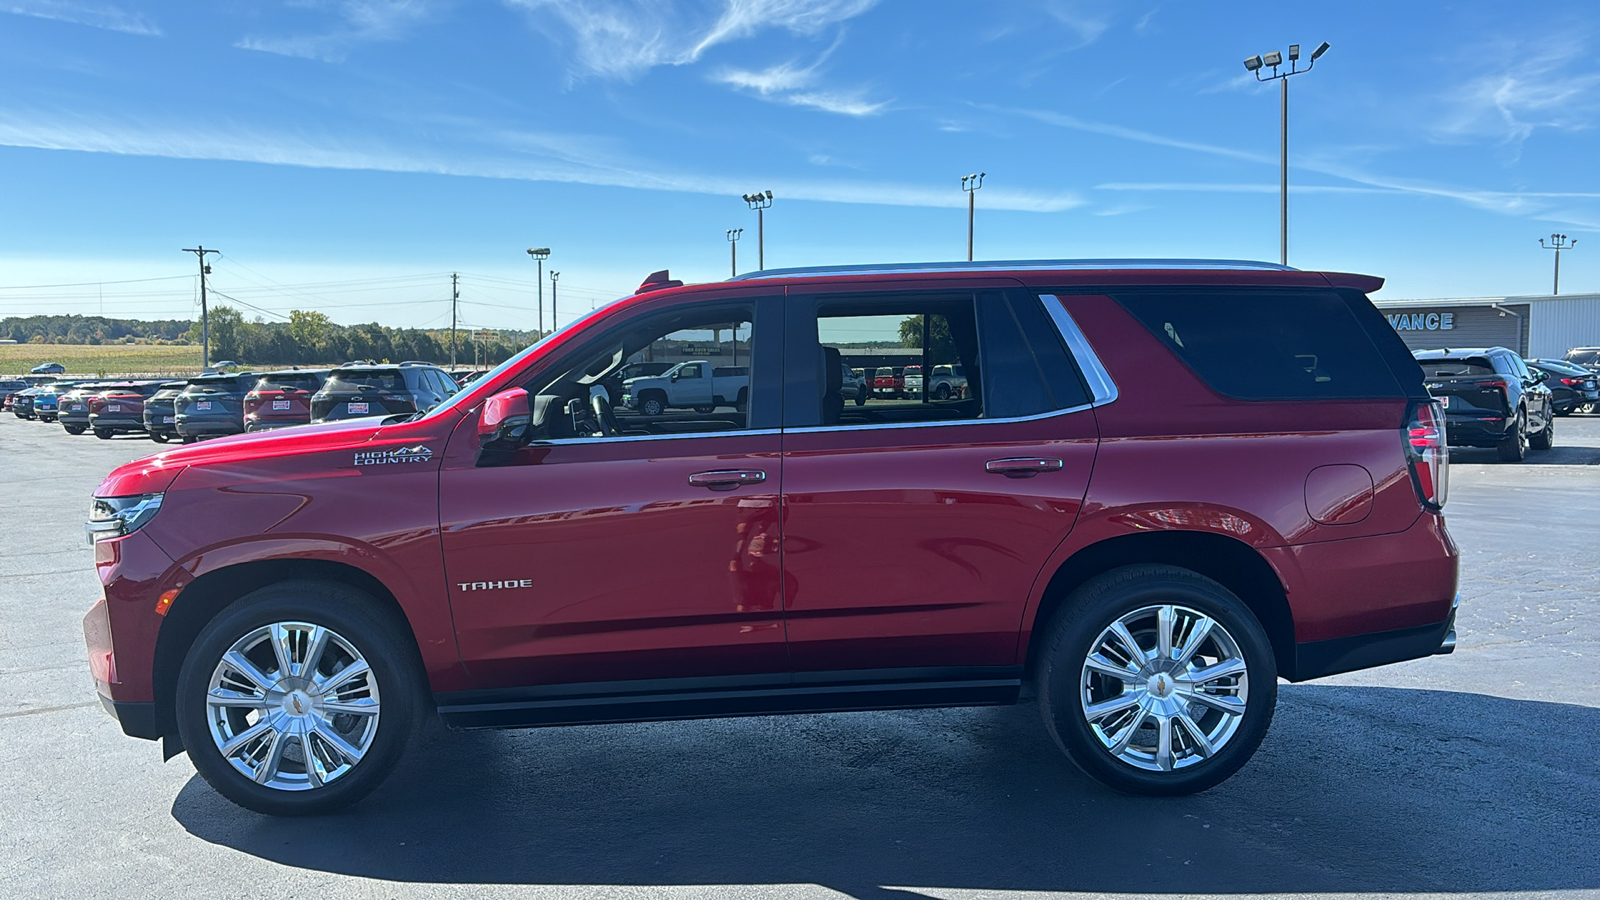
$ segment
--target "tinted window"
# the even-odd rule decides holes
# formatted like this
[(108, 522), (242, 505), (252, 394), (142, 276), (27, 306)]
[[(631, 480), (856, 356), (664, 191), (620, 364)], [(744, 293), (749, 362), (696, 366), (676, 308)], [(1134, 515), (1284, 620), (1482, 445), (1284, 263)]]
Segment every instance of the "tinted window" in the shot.
[[(966, 364), (974, 372), (978, 362), (978, 325), (971, 295), (936, 297), (875, 296), (832, 299), (820, 302), (816, 322), (818, 350), (802, 350), (806, 358), (839, 359), (841, 373), (822, 387), (822, 425), (852, 426), (975, 419), (983, 416), (985, 399), (977, 392), (978, 384), (947, 380), (936, 385), (918, 377), (931, 367)], [(870, 393), (843, 390), (843, 370), (859, 368), (873, 372), (877, 385)], [(908, 388), (903, 377), (912, 377)]]
[(1464, 357), (1460, 358), (1428, 359), (1420, 361), (1425, 377), (1431, 379), (1457, 377), (1487, 377), (1499, 374), (1488, 360), (1482, 357)]
[(1123, 293), (1115, 298), (1163, 344), (1220, 393), (1244, 400), (1401, 397), (1402, 391), (1391, 370), (1345, 302), (1334, 293), (1232, 292), (1190, 292)]
[(359, 390), (363, 388), (389, 391), (404, 392), (406, 388), (402, 374), (396, 370), (352, 370), (332, 372), (326, 386), (330, 390)]
[(1089, 392), (1063, 341), (1059, 330), (1043, 308), (1039, 296), (1012, 294), (1011, 308), (1051, 396), (1054, 408), (1065, 409), (1085, 405), (1090, 402)]
[(978, 298), (982, 344), (983, 378), (989, 417), (1004, 418), (1046, 413), (1056, 407), (1030, 346), (1026, 340), (1012, 308), (1002, 294), (985, 294)]
[(321, 379), (318, 375), (308, 372), (281, 372), (267, 374), (257, 381), (253, 388), (257, 391), (289, 391), (300, 390), (313, 393), (320, 387)]
[(1587, 349), (1579, 350), (1575, 349), (1570, 351), (1565, 355), (1565, 359), (1570, 362), (1583, 366), (1588, 366), (1596, 364), (1600, 359), (1600, 350), (1592, 349)]

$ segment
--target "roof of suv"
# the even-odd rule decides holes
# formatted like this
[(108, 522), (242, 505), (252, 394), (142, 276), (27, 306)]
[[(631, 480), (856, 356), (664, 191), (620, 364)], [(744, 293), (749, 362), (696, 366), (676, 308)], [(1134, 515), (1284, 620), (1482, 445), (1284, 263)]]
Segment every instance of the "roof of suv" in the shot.
[(759, 270), (727, 279), (733, 281), (850, 275), (950, 273), (1011, 271), (1128, 270), (1258, 270), (1293, 272), (1302, 271), (1287, 266), (1265, 262), (1244, 260), (1154, 259), (1105, 258), (1101, 259), (1015, 260), (957, 261), (804, 267)]

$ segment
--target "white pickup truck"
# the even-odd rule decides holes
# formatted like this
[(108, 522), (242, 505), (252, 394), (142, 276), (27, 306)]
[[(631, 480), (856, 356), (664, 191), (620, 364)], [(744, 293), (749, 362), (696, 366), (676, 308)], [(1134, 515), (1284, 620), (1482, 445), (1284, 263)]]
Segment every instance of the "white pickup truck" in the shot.
[(712, 413), (718, 406), (733, 406), (741, 411), (745, 409), (749, 391), (749, 369), (745, 366), (713, 367), (707, 360), (695, 360), (679, 363), (660, 375), (628, 379), (623, 384), (623, 405), (647, 416), (657, 416), (672, 408), (689, 408), (703, 414)]

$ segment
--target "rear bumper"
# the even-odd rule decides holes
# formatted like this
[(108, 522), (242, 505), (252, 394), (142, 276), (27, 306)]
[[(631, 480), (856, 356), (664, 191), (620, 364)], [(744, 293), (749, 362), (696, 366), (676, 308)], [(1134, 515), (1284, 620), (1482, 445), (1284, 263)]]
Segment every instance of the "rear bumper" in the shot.
[(176, 433), (184, 437), (197, 437), (241, 434), (244, 430), (242, 421), (211, 419), (186, 419), (179, 416), (174, 428)]
[(1510, 434), (1515, 425), (1516, 418), (1486, 416), (1469, 418), (1465, 417), (1457, 418), (1447, 416), (1446, 425), (1447, 443), (1452, 446), (1469, 446), (1488, 447), (1493, 446)]
[(1436, 655), (1451, 654), (1456, 647), (1456, 619), (1460, 598), (1459, 593), (1453, 602), (1448, 618), (1443, 622), (1371, 634), (1339, 638), (1296, 645), (1293, 681), (1302, 681)]

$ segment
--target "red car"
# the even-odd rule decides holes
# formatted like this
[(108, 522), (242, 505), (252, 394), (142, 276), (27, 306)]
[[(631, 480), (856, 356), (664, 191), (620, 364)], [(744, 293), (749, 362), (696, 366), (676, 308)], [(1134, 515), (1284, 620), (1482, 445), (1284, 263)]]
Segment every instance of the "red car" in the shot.
[(244, 398), (243, 404), (245, 432), (251, 432), (310, 423), (312, 416), (311, 399), (322, 387), (329, 373), (329, 369), (296, 369), (264, 373)]
[[(657, 272), (638, 291), (528, 349), (425, 415), (343, 421), (174, 449), (118, 468), (98, 487), (88, 528), (104, 593), (84, 619), (92, 675), (125, 732), (187, 751), (200, 774), (234, 803), (275, 815), (329, 811), (364, 797), (395, 767), (420, 717), (435, 711), (454, 728), (509, 727), (848, 710), (1011, 704), (1032, 683), (1050, 733), (1073, 762), (1103, 783), (1132, 793), (1185, 794), (1219, 784), (1248, 761), (1268, 730), (1280, 677), (1298, 681), (1452, 650), (1459, 556), (1441, 517), (1448, 472), (1440, 406), (1425, 393), (1420, 367), (1366, 296), (1381, 279), (1246, 263), (1092, 261), (770, 270), (711, 285), (684, 286)], [(647, 418), (611, 406), (604, 379), (627, 363), (685, 356), (750, 366), (748, 407)], [(934, 340), (919, 364), (961, 366), (970, 388), (961, 399), (855, 407), (841, 397), (841, 347), (892, 345), (913, 316)]]
[(87, 420), (89, 429), (100, 439), (109, 439), (117, 434), (128, 433), (146, 434), (144, 422), (144, 403), (159, 390), (161, 383), (156, 381), (141, 381), (118, 385), (113, 385), (86, 397), (84, 401), (88, 409)]
[(876, 395), (893, 398), (899, 398), (904, 392), (904, 375), (896, 374), (893, 367), (883, 366), (875, 370), (872, 381), (872, 392)]

